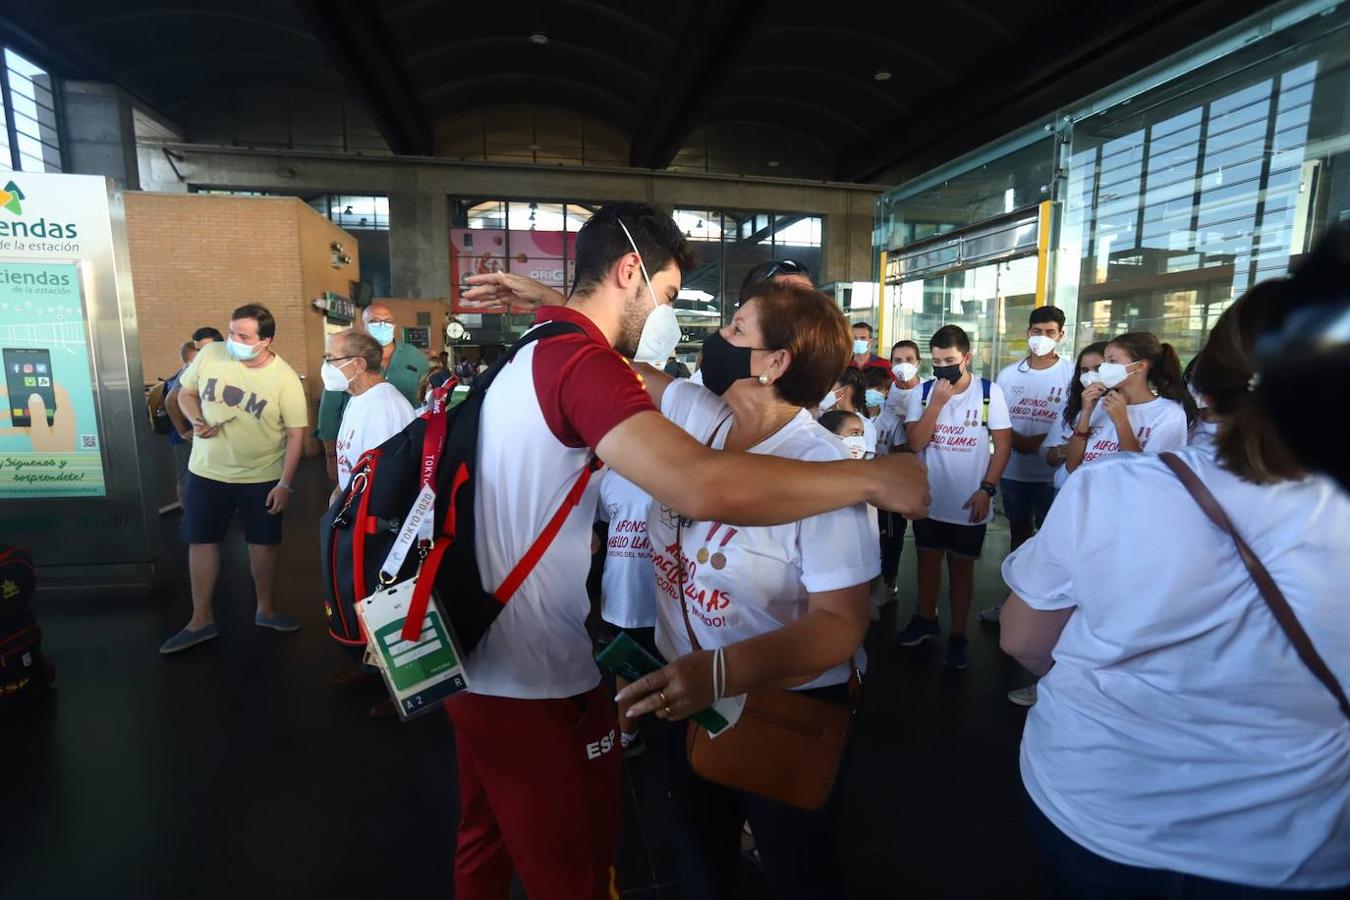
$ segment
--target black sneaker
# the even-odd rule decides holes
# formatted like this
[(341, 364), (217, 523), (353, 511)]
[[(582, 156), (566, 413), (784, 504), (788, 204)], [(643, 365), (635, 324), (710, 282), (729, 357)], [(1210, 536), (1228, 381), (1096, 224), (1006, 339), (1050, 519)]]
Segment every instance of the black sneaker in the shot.
[(917, 645), (940, 633), (940, 627), (936, 618), (931, 619), (925, 618), (916, 613), (905, 628), (897, 635), (896, 642), (899, 646), (908, 647)]
[(647, 750), (647, 746), (640, 733), (635, 733), (630, 740), (622, 741), (622, 753), (624, 759), (634, 759), (643, 755)]
[(966, 669), (968, 662), (968, 640), (964, 635), (952, 634), (949, 638), (943, 665), (960, 670)]

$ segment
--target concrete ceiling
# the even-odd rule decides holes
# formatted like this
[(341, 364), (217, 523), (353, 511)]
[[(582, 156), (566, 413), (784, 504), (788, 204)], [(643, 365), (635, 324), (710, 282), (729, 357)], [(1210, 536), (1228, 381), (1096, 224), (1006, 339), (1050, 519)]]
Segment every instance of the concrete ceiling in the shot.
[(62, 76), (115, 81), (181, 127), (189, 141), (569, 164), (588, 163), (852, 181), (896, 181), (982, 144), (1092, 92), (1263, 8), (1270, 0), (1136, 0), (1129, 4), (1089, 4), (1076, 0), (963, 0), (894, 4), (792, 0), (542, 0), (512, 4), (463, 4), (440, 0), (215, 0), (179, 4), (140, 0), (0, 0), (0, 37)]

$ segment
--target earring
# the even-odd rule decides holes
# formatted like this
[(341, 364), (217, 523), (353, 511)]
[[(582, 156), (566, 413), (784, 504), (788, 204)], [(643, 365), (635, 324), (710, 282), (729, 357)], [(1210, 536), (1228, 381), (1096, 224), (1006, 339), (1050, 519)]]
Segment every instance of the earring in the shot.
[(769, 385), (769, 377), (765, 374), (761, 374), (758, 378), (759, 383), (762, 385)]

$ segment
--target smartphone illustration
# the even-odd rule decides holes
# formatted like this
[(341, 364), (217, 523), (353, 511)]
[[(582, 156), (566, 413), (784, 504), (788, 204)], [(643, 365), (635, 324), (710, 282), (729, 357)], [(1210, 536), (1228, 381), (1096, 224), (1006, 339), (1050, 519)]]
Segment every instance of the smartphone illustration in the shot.
[(0, 353), (4, 365), (8, 398), (8, 411), (14, 427), (32, 427), (28, 406), (28, 398), (35, 393), (42, 397), (45, 405), (47, 424), (52, 425), (56, 409), (50, 353), (46, 349), (3, 348)]

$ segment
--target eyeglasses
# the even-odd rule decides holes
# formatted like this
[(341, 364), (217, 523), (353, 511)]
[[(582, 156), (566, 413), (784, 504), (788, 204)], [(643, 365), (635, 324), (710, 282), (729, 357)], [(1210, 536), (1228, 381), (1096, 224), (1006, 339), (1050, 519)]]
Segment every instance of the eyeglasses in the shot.
[(325, 354), (322, 358), (324, 362), (331, 364), (339, 362), (353, 359), (358, 357), (353, 356), (331, 357)]

